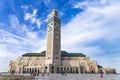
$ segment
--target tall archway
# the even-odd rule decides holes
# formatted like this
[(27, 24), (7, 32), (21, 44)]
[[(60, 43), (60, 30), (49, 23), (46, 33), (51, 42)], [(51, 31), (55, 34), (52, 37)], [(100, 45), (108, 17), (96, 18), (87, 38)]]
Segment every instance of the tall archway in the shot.
[(20, 62), (20, 67), (21, 71), (19, 72), (23, 73), (26, 72), (25, 65), (26, 67), (26, 63), (24, 62)]
[(69, 67), (67, 67), (67, 73), (69, 73)]
[(10, 72), (16, 72), (17, 67), (16, 63), (12, 63), (14, 64), (11, 64)]
[(70, 67), (70, 73), (72, 73), (72, 67)]
[(79, 72), (77, 67), (76, 69), (76, 73), (78, 73)]
[(34, 68), (32, 68), (32, 73), (34, 73)]
[(52, 66), (51, 71), (53, 74), (54, 72), (54, 66)]
[(31, 67), (30, 69), (30, 73), (32, 73)]
[(83, 73), (85, 72), (85, 70), (84, 66), (80, 66), (80, 72)]
[(86, 69), (87, 65), (85, 62), (82, 62), (80, 65), (80, 72), (83, 73), (87, 72), (87, 67)]
[(89, 68), (90, 72), (91, 73), (95, 73), (95, 67), (92, 65), (91, 64)]
[(59, 73), (59, 67), (57, 67), (57, 73)]

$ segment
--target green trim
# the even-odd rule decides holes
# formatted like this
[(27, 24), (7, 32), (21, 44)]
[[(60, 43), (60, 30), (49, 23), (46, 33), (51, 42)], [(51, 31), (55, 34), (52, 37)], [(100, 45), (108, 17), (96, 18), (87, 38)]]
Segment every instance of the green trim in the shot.
[[(87, 56), (82, 53), (69, 53), (65, 51), (61, 51), (61, 57), (85, 57)], [(46, 51), (44, 51), (40, 53), (28, 53), (21, 55), (24, 56), (28, 57), (26, 56), (31, 57), (33, 57), (36, 56), (34, 57), (38, 56), (36, 57), (43, 56), (45, 57), (46, 53)]]
[(60, 19), (59, 18), (54, 16), (55, 17), (51, 17), (48, 21), (48, 23), (52, 22), (53, 21), (59, 23), (60, 23)]
[(97, 65), (98, 68), (104, 68), (100, 65)]
[(61, 51), (61, 56), (64, 57), (85, 57), (87, 56), (82, 53), (69, 53), (65, 51)]
[(38, 56), (37, 57), (41, 56), (45, 56), (46, 52), (47, 51), (44, 51), (40, 53), (28, 53), (21, 55), (23, 56), (27, 56), (31, 57), (36, 56), (34, 57)]

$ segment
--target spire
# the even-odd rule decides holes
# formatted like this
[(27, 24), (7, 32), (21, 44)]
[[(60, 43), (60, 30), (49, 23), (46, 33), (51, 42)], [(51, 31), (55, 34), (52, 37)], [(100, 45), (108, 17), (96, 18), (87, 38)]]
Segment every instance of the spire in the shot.
[(58, 13), (56, 9), (55, 7), (52, 11), (52, 18), (53, 16), (58, 17)]

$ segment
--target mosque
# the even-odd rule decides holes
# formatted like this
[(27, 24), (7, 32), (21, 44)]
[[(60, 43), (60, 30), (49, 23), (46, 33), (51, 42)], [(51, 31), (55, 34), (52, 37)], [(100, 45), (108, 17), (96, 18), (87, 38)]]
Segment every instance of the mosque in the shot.
[(61, 51), (61, 21), (58, 16), (58, 12), (55, 8), (54, 10), (53, 8), (51, 16), (48, 21), (47, 36), (47, 45), (46, 50), (40, 53), (26, 53), (19, 57), (15, 60), (11, 60), (9, 64), (9, 68), (8, 72), (23, 73), (33, 73), (31, 72), (44, 73), (77, 73), (79, 74), (84, 73), (107, 73), (105, 74), (112, 73), (116, 73), (115, 69), (113, 68), (104, 68), (96, 63), (98, 62), (94, 60), (91, 60), (89, 57), (82, 53), (69, 53), (65, 51)]

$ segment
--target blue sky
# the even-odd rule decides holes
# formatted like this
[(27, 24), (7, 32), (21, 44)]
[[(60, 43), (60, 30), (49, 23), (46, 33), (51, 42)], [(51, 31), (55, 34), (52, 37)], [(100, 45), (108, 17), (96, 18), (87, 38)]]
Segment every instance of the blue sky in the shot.
[(112, 68), (116, 68), (117, 72), (120, 72), (120, 67), (119, 69), (120, 61), (120, 9), (120, 1), (118, 0), (0, 0), (0, 67), (0, 72), (3, 71), (7, 71), (10, 59), (11, 60), (13, 60), (25, 53), (30, 52), (40, 52), (46, 49), (46, 39), (47, 21), (50, 16), (51, 12), (51, 11), (55, 6), (57, 10), (58, 10), (60, 19), (61, 19), (61, 29), (62, 33), (61, 38), (61, 46), (62, 50), (65, 50), (69, 52), (80, 52), (85, 54), (90, 57), (91, 57), (92, 60), (97, 60), (97, 63), (101, 65), (106, 68), (108, 67)]

